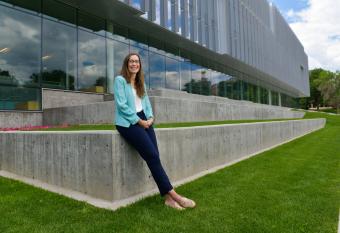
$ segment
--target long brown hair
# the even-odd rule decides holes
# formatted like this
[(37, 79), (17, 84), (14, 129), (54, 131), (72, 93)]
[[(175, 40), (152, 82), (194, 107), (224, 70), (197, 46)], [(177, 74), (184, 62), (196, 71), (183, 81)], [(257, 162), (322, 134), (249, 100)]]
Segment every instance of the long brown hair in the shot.
[(120, 74), (125, 78), (128, 83), (132, 82), (131, 81), (131, 75), (128, 68), (128, 64), (131, 56), (135, 55), (138, 57), (140, 66), (138, 73), (136, 74), (135, 83), (136, 92), (137, 94), (140, 98), (144, 96), (145, 92), (144, 85), (144, 72), (143, 72), (141, 60), (139, 54), (135, 53), (130, 53), (125, 57)]

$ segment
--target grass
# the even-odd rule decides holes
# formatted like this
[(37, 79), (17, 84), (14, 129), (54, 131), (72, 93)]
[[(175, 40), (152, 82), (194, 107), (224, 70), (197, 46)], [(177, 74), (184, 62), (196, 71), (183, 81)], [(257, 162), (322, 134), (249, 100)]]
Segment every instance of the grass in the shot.
[(213, 232), (260, 233), (264, 232), (277, 233), (284, 232), (295, 233), (306, 232), (335, 233), (337, 229), (340, 201), (340, 117), (319, 113), (306, 113), (305, 118), (327, 118), (327, 123), (325, 128), (236, 164), (177, 188), (178, 192), (194, 199), (198, 205), (196, 209), (180, 212), (164, 207), (161, 198), (157, 195), (143, 200), (125, 208), (121, 208), (114, 212), (93, 207), (85, 203), (79, 202), (8, 179), (0, 178), (0, 232), (97, 232)]
[[(235, 120), (215, 121), (193, 122), (188, 122), (168, 123), (164, 123), (156, 124), (155, 123), (154, 128), (171, 128), (184, 127), (203, 126), (214, 125), (231, 124), (246, 123), (261, 122), (278, 121), (282, 121), (283, 119), (267, 119), (269, 120)], [(67, 131), (88, 130), (114, 130), (116, 129), (115, 125), (111, 124), (93, 124), (89, 125), (85, 124), (83, 125), (72, 125), (68, 127), (55, 127), (44, 129), (38, 129), (35, 131)], [(291, 118), (289, 119), (285, 119), (283, 120), (298, 120), (301, 118)]]
[(322, 112), (331, 113), (337, 114), (337, 109), (333, 108), (329, 108), (331, 109), (321, 109), (318, 111)]

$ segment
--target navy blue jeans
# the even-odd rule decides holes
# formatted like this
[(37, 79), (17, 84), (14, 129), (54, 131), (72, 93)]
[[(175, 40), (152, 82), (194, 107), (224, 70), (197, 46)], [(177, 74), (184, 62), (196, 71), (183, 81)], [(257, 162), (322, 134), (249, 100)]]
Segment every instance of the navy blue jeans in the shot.
[[(163, 196), (173, 189), (171, 184), (166, 173), (163, 168), (160, 160), (156, 137), (153, 127), (151, 126), (147, 129), (143, 128), (137, 124), (133, 125), (131, 124), (129, 128), (116, 125), (116, 127), (121, 136), (131, 145), (136, 149), (141, 156), (146, 162), (157, 185), (161, 195)], [(146, 117), (143, 111), (136, 113), (141, 119), (146, 120)]]

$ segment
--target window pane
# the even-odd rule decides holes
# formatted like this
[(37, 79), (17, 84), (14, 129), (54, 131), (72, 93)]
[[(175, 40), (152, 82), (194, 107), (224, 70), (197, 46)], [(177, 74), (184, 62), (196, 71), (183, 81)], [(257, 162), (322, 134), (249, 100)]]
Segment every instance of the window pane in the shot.
[(165, 57), (156, 53), (149, 52), (150, 56), (149, 59), (150, 63), (149, 65), (150, 73), (150, 88), (164, 88), (165, 86)]
[(113, 23), (109, 21), (107, 21), (107, 25), (106, 32), (107, 37), (116, 40), (118, 40), (125, 43), (129, 43), (129, 41), (127, 38), (128, 34), (128, 30), (127, 28)]
[(106, 89), (106, 57), (105, 42), (105, 38), (91, 33), (80, 30), (78, 30), (78, 40), (79, 38), (78, 47), (78, 85), (78, 90), (86, 91), (91, 92), (96, 92), (103, 93)]
[(236, 78), (234, 78), (235, 82), (234, 80), (233, 85), (232, 89), (233, 88), (232, 92), (233, 92), (232, 98), (236, 100), (240, 100), (241, 98), (241, 80), (240, 80)]
[(249, 84), (247, 82), (243, 81), (242, 82), (242, 100), (249, 100)]
[[(0, 68), (1, 72), (7, 72), (12, 82), (22, 86), (22, 85), (39, 86), (40, 63), (41, 49), (40, 50), (41, 40), (41, 19), (38, 17), (12, 9), (0, 5), (0, 33), (1, 37), (0, 42)], [(4, 82), (8, 82), (8, 80), (4, 80)]]
[[(3, 110), (40, 110), (41, 108), (41, 89), (39, 88), (16, 87), (11, 86), (0, 86), (0, 109)], [(1, 79), (1, 74), (0, 77)]]
[(210, 95), (211, 91), (210, 93), (211, 86), (210, 75), (211, 71), (207, 69), (203, 68), (201, 71), (201, 82), (200, 80), (201, 86), (201, 94), (204, 95)]
[(191, 82), (191, 65), (190, 63), (186, 61), (182, 61), (180, 64), (180, 70), (181, 88), (179, 88), (183, 91), (188, 91), (186, 92), (191, 93), (190, 80)]
[(274, 105), (278, 106), (279, 104), (278, 93), (273, 91), (271, 91), (271, 96), (272, 100), (271, 98), (271, 104)]
[(166, 83), (165, 87), (169, 89), (179, 90), (179, 61), (167, 57), (166, 60)]
[(119, 75), (121, 71), (122, 66), (124, 59), (129, 53), (129, 48), (128, 44), (122, 43), (118, 41), (113, 41), (113, 45), (114, 63), (114, 72), (115, 76)]
[(260, 103), (265, 104), (269, 104), (269, 100), (268, 97), (269, 99), (269, 94), (267, 89), (261, 87), (260, 90)]
[(228, 76), (222, 73), (216, 72), (213, 75), (212, 79), (214, 84), (213, 85), (212, 93), (213, 95), (217, 95), (223, 97), (227, 97), (227, 92), (226, 88), (227, 86)]
[(75, 90), (74, 82), (77, 75), (76, 58), (77, 49), (76, 51), (76, 29), (72, 27), (45, 19), (43, 21), (43, 53), (42, 60), (43, 64), (42, 83), (43, 87), (60, 89)]
[(192, 64), (191, 68), (192, 74), (192, 78), (190, 84), (190, 88), (194, 94), (200, 94), (201, 92), (201, 83), (203, 68), (201, 66), (194, 64)]

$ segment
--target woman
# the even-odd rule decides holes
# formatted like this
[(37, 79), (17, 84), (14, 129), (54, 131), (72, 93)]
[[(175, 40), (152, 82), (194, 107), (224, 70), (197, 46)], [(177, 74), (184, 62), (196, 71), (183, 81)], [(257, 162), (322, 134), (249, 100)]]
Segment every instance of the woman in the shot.
[(116, 77), (114, 82), (115, 110), (115, 121), (116, 127), (121, 136), (138, 151), (141, 156), (146, 162), (159, 189), (161, 196), (165, 196), (165, 205), (180, 210), (187, 208), (195, 208), (195, 202), (176, 193), (171, 184), (161, 164), (156, 137), (152, 125), (154, 120), (152, 108), (146, 92), (144, 81), (144, 76), (140, 56), (134, 52), (125, 57), (122, 67), (121, 75)]

